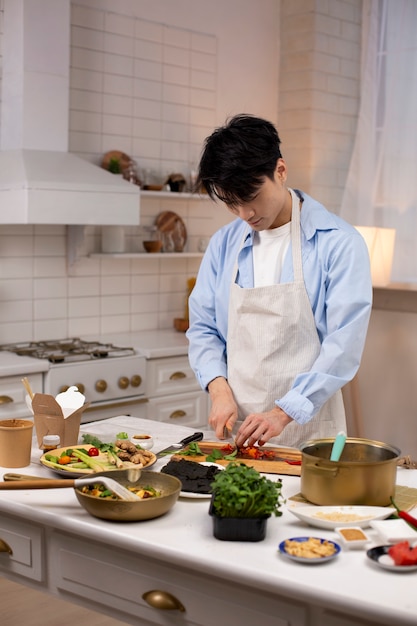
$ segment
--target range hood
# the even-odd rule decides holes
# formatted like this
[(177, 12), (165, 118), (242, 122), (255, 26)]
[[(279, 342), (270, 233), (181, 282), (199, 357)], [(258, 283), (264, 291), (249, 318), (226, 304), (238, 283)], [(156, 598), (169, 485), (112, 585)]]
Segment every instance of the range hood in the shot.
[(70, 0), (4, 0), (3, 62), (0, 128), (0, 224), (58, 224), (135, 225), (139, 224), (140, 192), (139, 187), (68, 151), (69, 125)]

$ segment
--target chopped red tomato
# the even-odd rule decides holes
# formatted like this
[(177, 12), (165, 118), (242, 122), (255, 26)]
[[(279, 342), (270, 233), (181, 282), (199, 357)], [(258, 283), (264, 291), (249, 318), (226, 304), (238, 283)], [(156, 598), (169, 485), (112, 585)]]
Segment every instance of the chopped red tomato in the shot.
[(225, 453), (225, 454), (229, 454), (233, 452), (235, 449), (235, 447), (230, 444), (225, 444), (225, 445), (221, 447), (221, 451)]
[(94, 447), (91, 447), (88, 451), (88, 455), (91, 457), (99, 456), (99, 452), (98, 448)]
[(389, 556), (393, 559), (395, 564), (400, 566), (413, 565), (417, 564), (417, 547), (411, 548), (408, 541), (404, 541), (394, 545), (389, 548), (388, 551)]

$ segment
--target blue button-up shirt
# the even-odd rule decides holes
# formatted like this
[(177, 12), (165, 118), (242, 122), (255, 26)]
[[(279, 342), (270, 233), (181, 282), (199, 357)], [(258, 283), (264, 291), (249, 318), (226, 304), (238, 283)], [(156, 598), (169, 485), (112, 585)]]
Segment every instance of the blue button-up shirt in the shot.
[[(311, 305), (321, 346), (320, 353), (309, 371), (299, 373), (294, 380), (292, 387), (283, 397), (276, 399), (276, 404), (301, 425), (308, 422), (332, 395), (354, 377), (360, 364), (372, 305), (372, 289), (368, 249), (362, 237), (356, 229), (327, 210), (319, 203), (304, 193), (301, 214), (301, 242), (304, 280)], [(243, 288), (254, 287), (252, 251), (254, 231), (245, 222), (238, 218), (215, 233), (211, 239), (201, 264), (196, 283), (189, 300), (190, 327), (187, 333), (190, 363), (202, 388), (206, 389), (210, 381), (219, 376), (227, 378), (227, 337), (229, 293), (234, 265), (237, 257), (238, 265), (237, 283)], [(283, 263), (281, 282), (293, 282), (292, 251), (290, 246)]]

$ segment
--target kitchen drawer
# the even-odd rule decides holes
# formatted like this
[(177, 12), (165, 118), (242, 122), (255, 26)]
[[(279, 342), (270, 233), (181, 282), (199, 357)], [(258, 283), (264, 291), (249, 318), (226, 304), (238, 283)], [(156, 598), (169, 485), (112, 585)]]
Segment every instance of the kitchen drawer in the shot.
[(150, 419), (178, 425), (194, 427), (207, 425), (208, 415), (208, 397), (207, 393), (200, 390), (190, 393), (184, 393), (176, 395), (150, 398), (146, 406), (147, 418)]
[[(89, 599), (85, 605), (136, 626), (167, 625), (186, 626), (212, 626), (217, 623), (232, 626), (259, 624), (263, 626), (305, 626), (307, 611), (302, 603), (293, 604), (286, 599), (274, 594), (266, 594), (261, 591), (253, 591), (231, 581), (227, 582), (191, 571), (179, 566), (173, 566), (126, 551), (109, 547), (90, 541), (81, 541), (75, 537), (58, 532), (52, 535), (52, 576), (62, 598), (66, 593)], [(152, 590), (168, 593), (181, 603), (185, 611), (161, 609), (151, 606), (143, 599), (143, 595)]]
[[(26, 392), (22, 383), (22, 376), (7, 376), (0, 378), (0, 419), (7, 419), (11, 417), (16, 418), (24, 418), (32, 415), (26, 404)], [(43, 387), (42, 378), (42, 373), (30, 374), (30, 381), (33, 391), (42, 392)]]
[(151, 359), (147, 361), (147, 393), (148, 397), (166, 395), (186, 392), (198, 389), (201, 389), (189, 364), (187, 355), (179, 357), (171, 357), (156, 359)]
[[(0, 521), (0, 538), (1, 542), (0, 563), (0, 573), (14, 574), (23, 576), (39, 582), (44, 581), (43, 545), (44, 541), (43, 529), (31, 523), (25, 523), (6, 515), (2, 514)], [(12, 554), (6, 551), (8, 546), (11, 550)]]

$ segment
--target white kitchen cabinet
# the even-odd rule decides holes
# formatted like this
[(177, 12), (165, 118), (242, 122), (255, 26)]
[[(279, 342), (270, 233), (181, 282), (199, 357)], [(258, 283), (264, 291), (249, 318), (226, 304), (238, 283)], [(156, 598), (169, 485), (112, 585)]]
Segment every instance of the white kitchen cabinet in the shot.
[(45, 581), (44, 565), (44, 535), (42, 527), (35, 525), (31, 522), (25, 522), (3, 514), (0, 521), (0, 573), (19, 575), (34, 581), (41, 582)]
[[(0, 420), (13, 418), (18, 419), (32, 417), (31, 413), (27, 406), (25, 398), (26, 393), (22, 383), (22, 375), (17, 376), (5, 376), (0, 378)], [(30, 382), (33, 390), (42, 390), (43, 386), (41, 373), (30, 373)]]
[(148, 359), (146, 376), (148, 401), (147, 406), (147, 418), (151, 419), (185, 426), (200, 427), (207, 424), (209, 395), (201, 389), (189, 364), (188, 357), (184, 355), (172, 357)]
[[(50, 554), (55, 555), (51, 562), (51, 577), (63, 598), (67, 594), (73, 597), (85, 597), (88, 589), (88, 608), (98, 610), (137, 626), (163, 625), (172, 624), (179, 626), (212, 626), (216, 624), (227, 624), (231, 626), (260, 623), (264, 626), (305, 626), (307, 609), (303, 603), (290, 603), (286, 598), (251, 590), (243, 585), (229, 581), (227, 588), (218, 579), (132, 553), (126, 550), (115, 550), (91, 541), (89, 544), (65, 533), (55, 532), (52, 537)], [(159, 596), (169, 597), (180, 608), (164, 609), (155, 607), (150, 591), (159, 591)]]

